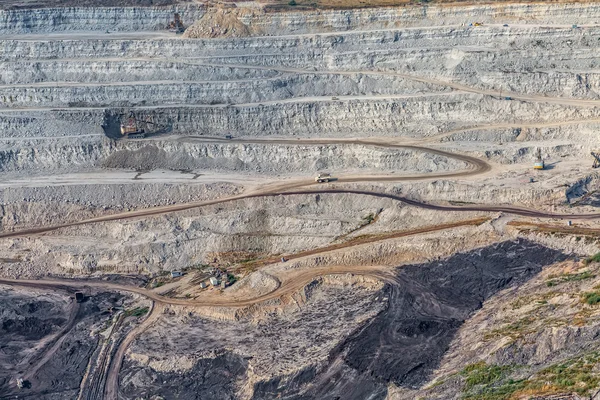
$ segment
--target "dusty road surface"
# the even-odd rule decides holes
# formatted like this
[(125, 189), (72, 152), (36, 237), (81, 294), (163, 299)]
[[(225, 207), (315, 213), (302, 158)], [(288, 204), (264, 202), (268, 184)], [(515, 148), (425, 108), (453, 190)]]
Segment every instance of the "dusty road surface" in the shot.
[[(182, 211), (205, 206), (230, 202), (238, 200), (262, 197), (287, 196), (311, 194), (348, 194), (363, 195), (384, 198), (400, 201), (409, 205), (429, 210), (469, 212), (477, 211), (490, 212), (500, 212), (529, 217), (577, 220), (595, 220), (600, 218), (600, 213), (566, 214), (551, 213), (522, 207), (485, 205), (477, 206), (449, 206), (432, 204), (414, 200), (401, 196), (385, 193), (358, 190), (336, 189), (320, 189), (322, 190), (280, 191), (268, 191), (236, 196), (228, 198), (199, 203), (181, 204), (109, 215), (76, 222), (37, 228), (25, 229), (21, 231), (5, 233), (0, 234), (0, 238), (19, 237), (34, 235), (68, 227), (110, 221), (159, 215), (178, 211)], [(340, 178), (337, 182), (356, 182), (372, 180), (368, 177), (347, 178), (349, 179)], [(403, 179), (392, 177), (375, 177), (374, 180), (387, 181), (397, 181)], [(285, 188), (301, 187), (308, 184), (289, 184)], [(415, 176), (405, 179), (417, 179)], [(466, 171), (463, 175), (470, 175)]]

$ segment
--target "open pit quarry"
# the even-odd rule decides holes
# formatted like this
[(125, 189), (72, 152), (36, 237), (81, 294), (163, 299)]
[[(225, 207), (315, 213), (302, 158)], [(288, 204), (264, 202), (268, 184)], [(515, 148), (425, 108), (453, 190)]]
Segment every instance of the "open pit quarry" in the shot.
[(80, 3), (0, 0), (0, 399), (201, 399), (438, 400), (600, 399), (600, 161), (592, 153), (600, 152), (600, 3), (427, 4), (335, 10), (251, 2), (212, 4), (165, 1), (107, 0)]

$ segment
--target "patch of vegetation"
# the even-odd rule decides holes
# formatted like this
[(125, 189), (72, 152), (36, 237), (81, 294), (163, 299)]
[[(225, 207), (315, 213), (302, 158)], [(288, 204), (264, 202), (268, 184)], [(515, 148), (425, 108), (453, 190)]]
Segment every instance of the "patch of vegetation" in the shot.
[(362, 218), (364, 225), (366, 225), (371, 224), (375, 219), (375, 215), (372, 213), (370, 213), (370, 214)]
[(210, 265), (206, 264), (199, 263), (187, 267), (182, 269), (182, 271), (201, 270), (208, 268), (210, 268)]
[(425, 387), (426, 390), (430, 390), (436, 387), (443, 385), (445, 382), (445, 380), (443, 378), (432, 383)]
[(586, 292), (582, 294), (582, 301), (588, 304), (589, 305), (595, 305), (600, 303), (600, 291), (594, 291), (592, 292)]
[(567, 282), (573, 282), (580, 281), (588, 279), (592, 279), (597, 276), (588, 271), (584, 271), (584, 272), (572, 274), (550, 275), (549, 278), (550, 278), (546, 283), (548, 287), (556, 286), (556, 285)]
[(587, 394), (600, 384), (600, 374), (594, 372), (594, 368), (600, 360), (600, 352), (595, 351), (590, 353), (579, 356), (548, 367), (537, 373), (532, 380), (528, 382), (527, 386), (524, 391), (525, 393), (540, 394), (547, 394), (570, 393), (575, 392), (581, 395)]
[(229, 283), (232, 284), (234, 284), (238, 279), (235, 275), (231, 274), (227, 274), (227, 278)]
[(531, 316), (527, 316), (519, 320), (506, 325), (500, 328), (493, 330), (483, 337), (487, 340), (496, 337), (501, 337), (508, 336), (514, 339), (519, 338), (523, 336), (528, 332), (527, 330), (537, 319)]
[(508, 379), (507, 381), (495, 386), (490, 386), (482, 387), (480, 390), (473, 393), (469, 392), (465, 393), (461, 398), (465, 400), (506, 400), (511, 398), (514, 393), (521, 390), (526, 386), (526, 382), (523, 380), (518, 380)]
[(140, 317), (148, 313), (149, 309), (148, 307), (136, 307), (136, 308), (129, 310), (125, 311), (125, 317), (133, 316), (134, 317)]
[(511, 303), (511, 310), (515, 310), (527, 305), (534, 303), (534, 302), (541, 305), (547, 304), (548, 300), (556, 296), (561, 293), (556, 291), (552, 291), (536, 296), (523, 296), (518, 298)]
[(483, 362), (467, 366), (460, 374), (466, 377), (462, 400), (505, 400), (517, 398), (546, 395), (576, 393), (580, 395), (587, 395), (600, 384), (600, 374), (593, 369), (600, 361), (600, 351), (594, 351), (550, 366), (538, 372), (529, 379), (507, 379), (509, 374), (517, 367), (492, 365), (487, 365)]
[(586, 264), (590, 264), (588, 263), (596, 262), (596, 263), (600, 262), (600, 253), (596, 253), (596, 254), (588, 258), (583, 262)]
[(156, 281), (158, 282), (154, 282), (152, 286), (153, 288), (157, 288), (163, 286), (165, 284), (164, 281)]
[(460, 372), (465, 378), (465, 388), (467, 391), (478, 385), (489, 385), (494, 383), (503, 378), (506, 374), (512, 370), (512, 367), (508, 366), (492, 365), (488, 365), (484, 362), (480, 362), (468, 365)]

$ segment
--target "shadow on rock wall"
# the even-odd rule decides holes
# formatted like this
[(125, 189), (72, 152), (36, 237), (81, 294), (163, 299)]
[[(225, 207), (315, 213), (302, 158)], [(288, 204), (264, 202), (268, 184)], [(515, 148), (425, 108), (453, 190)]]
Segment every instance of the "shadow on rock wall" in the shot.
[[(387, 394), (387, 383), (392, 382), (403, 387), (417, 387), (425, 383), (432, 372), (438, 365), (460, 326), (493, 295), (509, 286), (521, 284), (541, 271), (543, 267), (566, 259), (567, 255), (526, 240), (516, 240), (502, 243), (465, 253), (455, 255), (447, 259), (423, 264), (403, 266), (397, 269), (396, 282), (385, 286), (384, 294), (388, 299), (388, 307), (331, 352), (329, 364), (324, 370), (310, 374), (310, 387), (306, 390), (307, 374), (287, 378), (285, 385), (278, 385), (279, 379), (255, 385), (255, 399), (287, 398), (292, 399), (384, 399)], [(304, 391), (297, 389), (301, 385)]]

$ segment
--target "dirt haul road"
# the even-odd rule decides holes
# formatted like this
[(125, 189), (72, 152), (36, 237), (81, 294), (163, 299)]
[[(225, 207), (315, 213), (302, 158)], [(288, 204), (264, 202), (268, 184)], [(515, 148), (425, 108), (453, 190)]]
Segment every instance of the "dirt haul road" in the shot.
[[(254, 143), (319, 144), (356, 144), (389, 148), (401, 148), (430, 153), (462, 161), (472, 167), (465, 170), (437, 173), (409, 175), (353, 175), (337, 177), (335, 181), (341, 183), (360, 182), (393, 182), (439, 178), (464, 177), (478, 175), (490, 171), (491, 167), (488, 163), (475, 157), (434, 149), (412, 145), (392, 144), (383, 142), (363, 140), (292, 140), (277, 139), (273, 140), (237, 140), (238, 143)], [(87, 224), (158, 215), (238, 200), (270, 196), (289, 195), (288, 190), (316, 185), (313, 179), (270, 185), (262, 189), (239, 195), (207, 201), (185, 203), (151, 208), (102, 216), (84, 220), (34, 228), (11, 232), (0, 233), (0, 238), (19, 237), (43, 233), (63, 228)]]
[[(458, 83), (391, 71), (353, 70), (338, 71), (334, 70), (318, 71), (306, 69), (251, 65), (245, 64), (215, 63), (196, 61), (185, 61), (189, 64), (216, 67), (225, 67), (242, 69), (275, 71), (280, 73), (299, 74), (353, 76), (357, 75), (372, 76), (389, 76), (401, 78), (417, 82), (453, 89), (453, 91), (436, 93), (423, 93), (408, 95), (360, 95), (338, 96), (338, 101), (358, 100), (397, 99), (436, 96), (444, 96), (458, 94), (473, 94), (493, 97), (501, 99), (517, 100), (535, 103), (545, 103), (581, 107), (600, 107), (600, 100), (587, 100), (572, 98), (566, 98), (535, 95), (525, 95), (510, 91), (482, 89)], [(170, 104), (168, 107), (187, 108), (244, 107), (252, 107), (290, 103), (324, 101), (329, 102), (334, 100), (329, 96), (310, 96), (306, 97), (295, 97), (248, 103), (228, 104)], [(94, 106), (90, 107), (12, 107), (2, 111), (14, 112), (20, 110), (36, 111), (51, 110), (85, 110), (106, 109), (106, 106)], [(49, 86), (94, 86), (94, 84), (66, 83), (56, 83), (52, 84), (42, 84)], [(153, 109), (164, 108), (164, 105), (132, 106), (130, 109)], [(119, 86), (127, 83), (113, 83), (112, 86)], [(135, 85), (144, 85), (144, 82), (136, 82)], [(154, 60), (164, 60), (161, 58), (147, 58)], [(103, 82), (96, 85), (106, 86)]]
[(153, 302), (151, 306), (151, 309), (143, 322), (130, 331), (120, 344), (113, 358), (113, 362), (111, 362), (108, 369), (104, 391), (104, 399), (113, 400), (117, 400), (119, 388), (118, 377), (126, 351), (134, 340), (157, 320), (164, 311), (164, 307)]
[(283, 296), (297, 291), (316, 278), (325, 275), (350, 273), (375, 277), (388, 281), (392, 280), (393, 276), (387, 273), (390, 267), (372, 266), (334, 266), (332, 267), (321, 267), (308, 270), (291, 272), (287, 278), (274, 290), (266, 294), (253, 298), (235, 298), (223, 299), (223, 295), (213, 295), (191, 300), (164, 297), (152, 291), (140, 287), (123, 285), (100, 281), (59, 279), (21, 280), (23, 279), (0, 279), (0, 284), (5, 285), (29, 288), (61, 290), (79, 288), (92, 288), (133, 293), (141, 295), (159, 304), (192, 307), (222, 307), (241, 308), (250, 306), (270, 300), (277, 299)]
[[(285, 189), (314, 185), (314, 183), (300, 183), (302, 184), (282, 185), (281, 191), (277, 190), (259, 191), (259, 192), (202, 202), (187, 203), (176, 205), (158, 207), (141, 210), (109, 215), (70, 223), (28, 229), (0, 234), (0, 238), (19, 237), (29, 236), (52, 231), (63, 228), (95, 223), (159, 215), (211, 205), (220, 204), (233, 201), (253, 198), (317, 194), (353, 194), (371, 196), (399, 201), (409, 205), (430, 210), (464, 212), (500, 212), (529, 217), (577, 220), (589, 220), (600, 219), (600, 213), (580, 214), (555, 214), (526, 208), (511, 206), (478, 205), (470, 206), (453, 206), (439, 205), (422, 202), (393, 194), (361, 190), (341, 189), (326, 189), (289, 191)], [(341, 182), (386, 181), (398, 181), (403, 179), (399, 177), (384, 177), (377, 178), (365, 177), (344, 178), (337, 180)], [(419, 179), (414, 177), (404, 177), (408, 179)]]
[(390, 267), (372, 266), (360, 266), (356, 267), (342, 266), (313, 268), (309, 270), (293, 271), (287, 279), (271, 292), (264, 295), (249, 299), (232, 299), (223, 300), (222, 296), (214, 295), (205, 299), (188, 300), (167, 298), (145, 289), (138, 287), (121, 285), (104, 282), (66, 280), (24, 280), (0, 279), (0, 284), (30, 288), (62, 290), (74, 288), (84, 288), (88, 287), (139, 294), (153, 300), (152, 309), (143, 322), (130, 331), (119, 345), (108, 370), (104, 392), (104, 399), (114, 400), (118, 399), (118, 376), (126, 351), (135, 338), (153, 324), (163, 312), (166, 305), (213, 307), (245, 307), (270, 300), (277, 299), (296, 292), (318, 277), (325, 275), (345, 274), (349, 273), (368, 276), (388, 282), (395, 282), (395, 276), (388, 272)]
[[(392, 71), (354, 70), (340, 71), (331, 70), (325, 71), (313, 71), (305, 69), (273, 67), (242, 64), (216, 63), (206, 63), (197, 63), (201, 65), (223, 67), (230, 67), (250, 69), (270, 70), (285, 73), (321, 75), (336, 75), (351, 76), (359, 74), (369, 76), (390, 76), (402, 78), (422, 83), (451, 88), (459, 92), (468, 93), (501, 98), (508, 98), (516, 100), (539, 103), (546, 103), (584, 107), (600, 107), (600, 100), (586, 100), (571, 98), (565, 98), (536, 95), (523, 95), (518, 93), (498, 90), (493, 90), (481, 89), (458, 83), (440, 80)], [(457, 92), (444, 93), (447, 94), (456, 94)], [(266, 104), (269, 102), (264, 102), (261, 104)], [(279, 101), (273, 101), (274, 104)]]

